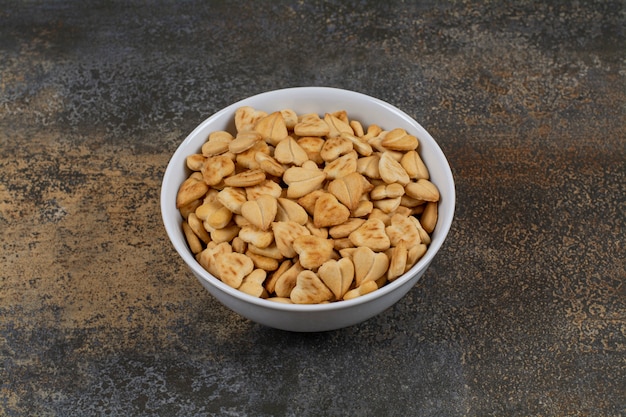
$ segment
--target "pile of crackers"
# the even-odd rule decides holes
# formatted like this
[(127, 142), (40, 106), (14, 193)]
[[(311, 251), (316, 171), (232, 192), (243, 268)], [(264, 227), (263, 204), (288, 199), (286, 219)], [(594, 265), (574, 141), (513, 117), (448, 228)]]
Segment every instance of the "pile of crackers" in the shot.
[(320, 115), (313, 113), (299, 115), (289, 108), (269, 113), (245, 105), (235, 111), (235, 132), (215, 131), (209, 135), (200, 152), (187, 157), (186, 164), (191, 173), (180, 186), (175, 202), (183, 218), (182, 227), (190, 249), (203, 267), (226, 284), (253, 296), (279, 302), (303, 304), (325, 303), (351, 299), (371, 292), (396, 279), (410, 269), (426, 253), (438, 216), (439, 190), (429, 179), (429, 172), (420, 155), (418, 138), (401, 128), (386, 130), (375, 124), (364, 127), (361, 121), (351, 120), (345, 110)]

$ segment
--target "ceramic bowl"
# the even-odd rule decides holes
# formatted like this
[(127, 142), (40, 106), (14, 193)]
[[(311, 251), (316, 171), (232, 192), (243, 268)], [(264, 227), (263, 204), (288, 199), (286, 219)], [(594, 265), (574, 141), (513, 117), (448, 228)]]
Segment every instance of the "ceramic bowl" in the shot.
[[(269, 327), (296, 332), (313, 332), (333, 330), (357, 324), (373, 317), (389, 308), (397, 302), (418, 282), (441, 248), (451, 226), (455, 208), (455, 188), (451, 169), (444, 154), (436, 142), (422, 126), (403, 111), (381, 100), (359, 93), (340, 89), (323, 87), (300, 87), (272, 91), (256, 95), (232, 104), (209, 117), (187, 136), (174, 153), (166, 169), (163, 179), (161, 193), (161, 209), (164, 226), (174, 248), (202, 285), (218, 300), (233, 311), (253, 321)], [(250, 106), (268, 113), (287, 108), (294, 110), (297, 114), (330, 112), (346, 110), (350, 119), (360, 120), (364, 127), (374, 123), (387, 130), (399, 127), (418, 137), (420, 141), (420, 155), (429, 169), (431, 180), (440, 190), (440, 199), (437, 225), (431, 236), (432, 240), (425, 255), (409, 270), (394, 281), (371, 293), (349, 300), (325, 304), (307, 305), (285, 304), (254, 297), (228, 286), (205, 270), (196, 260), (188, 246), (181, 228), (182, 218), (175, 204), (178, 188), (190, 173), (186, 167), (185, 161), (187, 156), (198, 152), (210, 133), (219, 129), (234, 132), (234, 116), (236, 109), (242, 106)]]

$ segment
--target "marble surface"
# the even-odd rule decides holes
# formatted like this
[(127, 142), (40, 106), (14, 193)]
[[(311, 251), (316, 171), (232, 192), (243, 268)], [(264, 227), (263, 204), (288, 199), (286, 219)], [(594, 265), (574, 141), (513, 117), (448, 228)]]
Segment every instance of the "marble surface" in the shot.
[[(626, 152), (625, 1), (384, 1), (266, 1), (233, 3), (222, 1), (66, 2), (5, 0), (0, 3), (0, 318), (0, 415), (87, 416), (621, 416), (626, 415), (626, 292), (625, 288)], [(360, 325), (328, 333), (296, 334), (265, 328), (228, 311), (205, 291), (177, 257), (160, 223), (159, 184), (169, 157), (183, 138), (206, 117), (232, 102), (266, 90), (307, 85), (340, 87), (369, 94), (392, 103), (417, 119), (438, 141), (448, 157), (456, 179), (458, 204), (455, 222), (443, 249), (419, 284), (394, 307)]]

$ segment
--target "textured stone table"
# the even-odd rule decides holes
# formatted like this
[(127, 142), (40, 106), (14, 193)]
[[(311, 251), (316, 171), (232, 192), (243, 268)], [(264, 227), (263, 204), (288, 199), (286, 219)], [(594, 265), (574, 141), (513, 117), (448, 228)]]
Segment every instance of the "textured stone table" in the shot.
[[(615, 416), (626, 415), (626, 273), (625, 269), (626, 171), (626, 7), (624, 1), (540, 2), (374, 2), (262, 1), (237, 4), (221, 1), (148, 2), (4, 1), (0, 2), (0, 324), (0, 415), (99, 416), (155, 415), (204, 416)], [(159, 183), (171, 153), (190, 131), (213, 112), (246, 96), (273, 89), (307, 85), (331, 86), (359, 91), (393, 103), (417, 119), (440, 143), (454, 170), (458, 195), (457, 217), (443, 250), (418, 285), (394, 307), (360, 325), (329, 333), (295, 334), (264, 328), (228, 311), (206, 292), (177, 257), (160, 224)]]

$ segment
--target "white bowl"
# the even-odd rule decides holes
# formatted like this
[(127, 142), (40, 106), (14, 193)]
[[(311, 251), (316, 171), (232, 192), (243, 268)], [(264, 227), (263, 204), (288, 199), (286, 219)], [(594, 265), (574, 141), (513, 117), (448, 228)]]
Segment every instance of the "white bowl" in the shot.
[[(455, 188), (451, 170), (444, 154), (433, 138), (422, 126), (401, 110), (381, 100), (359, 93), (340, 89), (321, 87), (301, 87), (266, 92), (237, 102), (219, 111), (200, 124), (180, 145), (169, 162), (163, 178), (161, 193), (161, 205), (162, 217), (166, 231), (175, 249), (203, 286), (218, 300), (233, 311), (253, 321), (274, 328), (299, 332), (326, 331), (350, 326), (364, 321), (382, 312), (394, 304), (414, 286), (424, 273), (441, 247), (451, 226), (455, 208)], [(240, 106), (250, 106), (268, 113), (287, 108), (293, 109), (297, 113), (323, 113), (346, 110), (350, 118), (361, 121), (364, 127), (375, 123), (388, 131), (399, 126), (420, 139), (420, 153), (430, 172), (431, 180), (439, 189), (441, 197), (439, 205), (438, 221), (426, 254), (408, 271), (394, 281), (371, 293), (346, 301), (312, 305), (283, 304), (253, 297), (229, 286), (206, 271), (197, 261), (187, 245), (181, 226), (182, 218), (175, 204), (178, 187), (190, 175), (185, 162), (188, 155), (200, 152), (201, 147), (211, 132), (218, 130), (234, 131), (234, 113)]]

